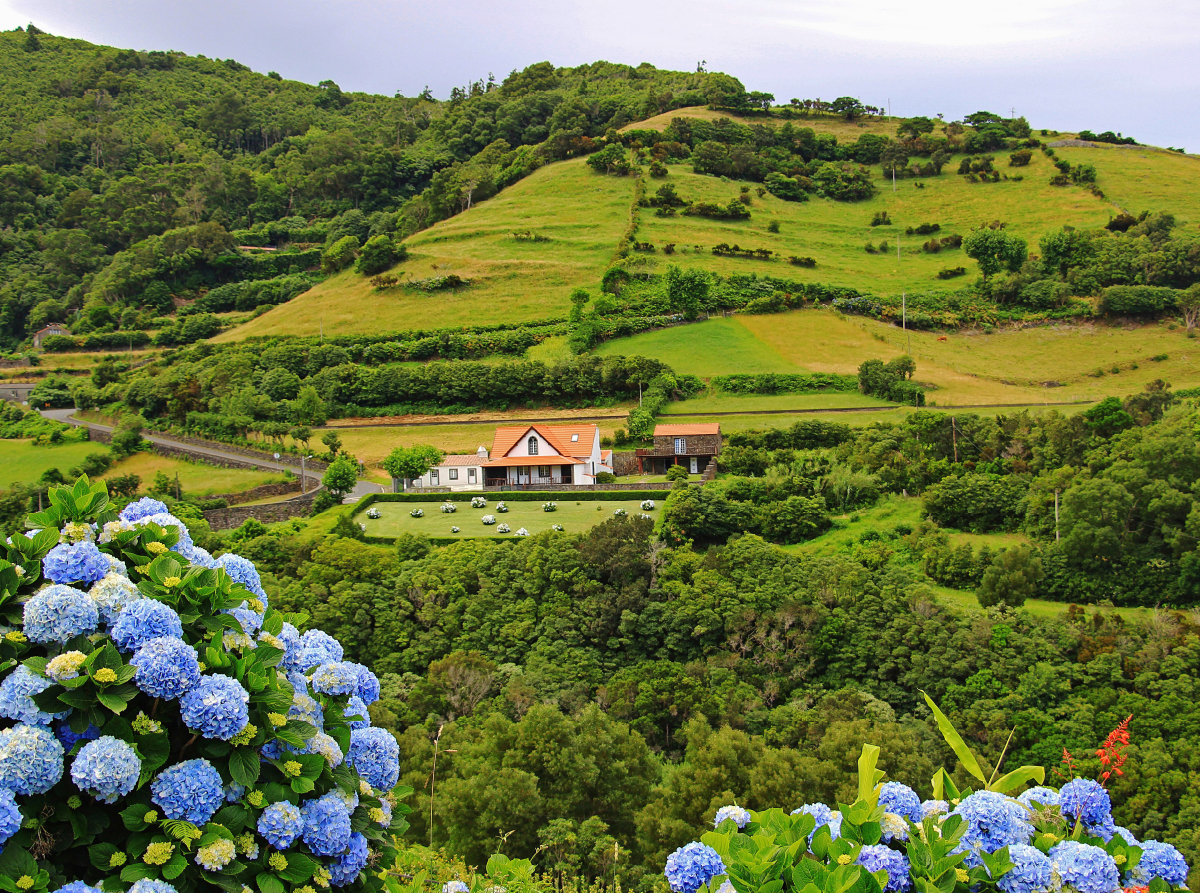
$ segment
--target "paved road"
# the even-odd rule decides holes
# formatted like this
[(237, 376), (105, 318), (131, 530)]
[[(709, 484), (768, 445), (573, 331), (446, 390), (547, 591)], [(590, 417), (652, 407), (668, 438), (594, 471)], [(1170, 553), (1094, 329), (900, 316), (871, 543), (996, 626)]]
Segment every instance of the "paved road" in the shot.
[[(292, 465), (214, 448), (204, 447), (184, 443), (160, 436), (144, 435), (144, 439), (164, 446), (183, 449), (198, 456), (247, 463), (263, 469), (275, 472), (287, 471), (297, 475), (299, 470)], [(68, 424), (85, 427), (110, 434), (114, 429), (110, 426), (84, 420), (74, 417), (75, 408), (40, 410), (43, 416)], [(353, 502), (370, 493), (381, 493), (385, 491), (381, 485), (367, 481), (359, 481), (345, 502)], [(321, 476), (307, 470), (306, 475), (310, 487), (319, 485)]]

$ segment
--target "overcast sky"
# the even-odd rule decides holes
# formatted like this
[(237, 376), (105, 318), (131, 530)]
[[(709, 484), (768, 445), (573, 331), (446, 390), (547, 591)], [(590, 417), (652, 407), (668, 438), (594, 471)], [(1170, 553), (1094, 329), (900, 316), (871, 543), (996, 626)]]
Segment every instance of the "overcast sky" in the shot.
[(710, 70), (732, 73), (750, 89), (771, 92), (780, 100), (853, 95), (874, 106), (890, 103), (894, 115), (945, 114), (948, 121), (980, 109), (1026, 116), (1035, 128), (1114, 130), (1148, 143), (1200, 151), (1200, 7), (1192, 0), (906, 0), (514, 0), (287, 0), (0, 0), (0, 28), (31, 22), (52, 33), (124, 48), (174, 50), (236, 60), (257, 70), (313, 83), (330, 77), (346, 90), (415, 95), (427, 84), (443, 99), (454, 86), (546, 59), (561, 67), (599, 60), (690, 70), (702, 59)]

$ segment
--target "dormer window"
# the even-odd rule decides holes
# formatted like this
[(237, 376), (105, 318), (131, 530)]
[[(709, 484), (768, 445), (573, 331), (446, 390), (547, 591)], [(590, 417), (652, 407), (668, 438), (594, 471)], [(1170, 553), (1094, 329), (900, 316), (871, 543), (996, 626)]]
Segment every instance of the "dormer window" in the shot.
[(539, 446), (537, 437), (533, 436), (528, 438), (528, 455), (539, 455)]
[(576, 433), (571, 435), (571, 440), (573, 442), (578, 442), (579, 440), (579, 435), (580, 434)]

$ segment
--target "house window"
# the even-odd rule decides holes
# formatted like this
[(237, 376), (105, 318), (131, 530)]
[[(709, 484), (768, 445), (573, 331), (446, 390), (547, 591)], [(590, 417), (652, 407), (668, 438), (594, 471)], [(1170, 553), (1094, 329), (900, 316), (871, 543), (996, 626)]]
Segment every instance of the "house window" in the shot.
[(541, 478), (551, 478), (551, 467), (548, 465), (538, 466), (538, 476)]
[(454, 468), (450, 468), (448, 472), (449, 480), (455, 481), (458, 480), (458, 469)]
[(468, 483), (477, 483), (477, 478), (476, 469), (472, 467), (473, 468), (468, 468)]
[(571, 439), (572, 442), (578, 442), (579, 438), (579, 434), (575, 433), (577, 434), (572, 434)]
[(539, 445), (536, 437), (531, 436), (528, 440), (528, 455), (538, 455), (539, 451)]
[(430, 475), (430, 481), (432, 486), (437, 486), (439, 483), (439, 473), (438, 469), (431, 469), (429, 473)]
[(681, 455), (686, 453), (686, 438), (680, 437), (676, 437), (674, 440), (674, 452)]

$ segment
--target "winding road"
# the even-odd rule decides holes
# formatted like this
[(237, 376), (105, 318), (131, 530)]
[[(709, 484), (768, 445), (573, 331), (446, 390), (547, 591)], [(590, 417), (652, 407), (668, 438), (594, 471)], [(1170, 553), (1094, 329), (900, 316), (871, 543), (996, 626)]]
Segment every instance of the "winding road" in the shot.
[[(143, 435), (145, 440), (159, 445), (182, 450), (201, 458), (208, 457), (214, 459), (245, 463), (267, 471), (300, 473), (295, 466), (263, 458), (222, 450), (218, 447), (203, 447), (155, 435)], [(74, 415), (76, 408), (39, 410), (43, 416), (63, 423), (111, 434), (114, 427), (77, 418)], [(372, 482), (359, 480), (345, 501), (353, 502), (368, 494), (386, 492), (382, 486)], [(305, 475), (310, 486), (319, 486), (321, 477), (308, 470)]]

